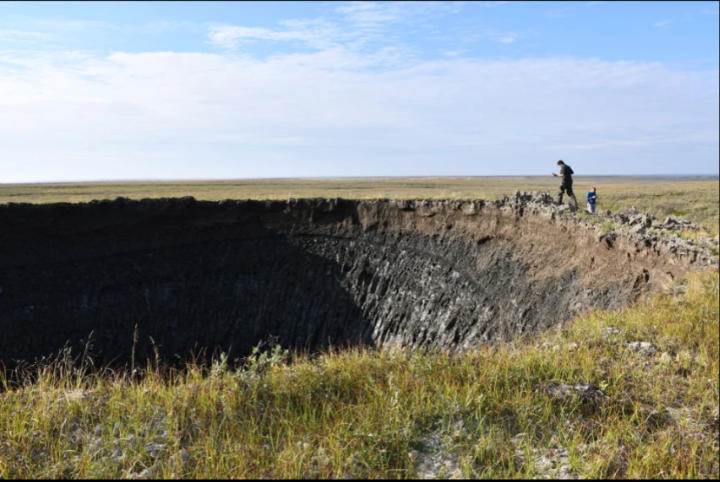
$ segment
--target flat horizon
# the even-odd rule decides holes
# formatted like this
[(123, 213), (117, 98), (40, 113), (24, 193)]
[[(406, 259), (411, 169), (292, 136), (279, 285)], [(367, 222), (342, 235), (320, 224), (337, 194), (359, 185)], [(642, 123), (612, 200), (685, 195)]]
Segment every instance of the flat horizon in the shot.
[[(497, 179), (510, 178), (548, 178), (552, 175), (522, 174), (512, 175), (450, 175), (404, 176), (381, 175), (375, 176), (333, 176), (321, 177), (317, 176), (299, 177), (275, 177), (199, 178), (167, 179), (152, 178), (144, 179), (108, 179), (86, 180), (48, 180), (29, 182), (4, 182), (0, 181), (0, 185), (26, 185), (49, 184), (102, 184), (161, 183), (215, 182), (254, 181), (271, 181), (296, 180), (319, 181), (327, 180), (332, 181), (342, 180), (385, 179), (476, 179), (493, 178)], [(629, 179), (656, 178), (677, 178), (681, 179), (696, 178), (715, 180), (720, 180), (720, 174), (624, 174), (620, 175), (608, 174), (599, 174), (579, 175), (575, 174), (575, 179), (584, 178), (625, 178)]]

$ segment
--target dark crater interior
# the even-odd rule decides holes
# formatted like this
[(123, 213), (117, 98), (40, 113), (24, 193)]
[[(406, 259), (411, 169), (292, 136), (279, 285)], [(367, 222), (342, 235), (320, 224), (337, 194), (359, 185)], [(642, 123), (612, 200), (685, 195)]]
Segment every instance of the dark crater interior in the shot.
[(140, 360), (153, 356), (151, 338), (167, 361), (188, 357), (191, 352), (224, 350), (234, 357), (246, 356), (254, 346), (274, 336), (283, 346), (312, 351), (331, 346), (397, 344), (454, 350), (476, 346), (557, 325), (590, 308), (619, 308), (651, 290), (661, 274), (685, 270), (683, 262), (665, 263), (664, 253), (648, 253), (629, 244), (598, 244), (595, 235), (521, 208), (511, 208), (495, 203), (363, 201), (331, 200), (202, 202), (187, 198), (133, 201), (122, 199), (81, 204), (0, 205), (0, 362), (9, 367), (55, 353), (67, 345), (80, 352), (92, 331), (92, 351), (97, 363), (124, 363), (129, 359), (136, 324), (139, 334), (135, 357)]

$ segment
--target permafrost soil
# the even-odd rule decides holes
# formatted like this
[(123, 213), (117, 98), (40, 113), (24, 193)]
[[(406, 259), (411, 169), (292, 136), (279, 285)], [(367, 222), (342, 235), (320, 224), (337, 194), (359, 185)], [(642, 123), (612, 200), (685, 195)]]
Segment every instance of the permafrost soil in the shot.
[(376, 345), (389, 343), (455, 350), (554, 326), (590, 309), (621, 307), (661, 288), (690, 270), (713, 262), (702, 250), (632, 233), (599, 236), (597, 227), (561, 216), (556, 208), (527, 195), (501, 201), (394, 201), (310, 200), (201, 202), (191, 198), (132, 201), (123, 198), (84, 204), (0, 204), (0, 361), (10, 366), (20, 359), (30, 360), (55, 353), (66, 345), (82, 351), (92, 331), (92, 351), (101, 363), (129, 360), (136, 325), (139, 332), (136, 359), (152, 356), (151, 338), (165, 359), (184, 358), (201, 349), (231, 351), (231, 356), (246, 356), (256, 344), (275, 336), (285, 346), (309, 350), (362, 343)]

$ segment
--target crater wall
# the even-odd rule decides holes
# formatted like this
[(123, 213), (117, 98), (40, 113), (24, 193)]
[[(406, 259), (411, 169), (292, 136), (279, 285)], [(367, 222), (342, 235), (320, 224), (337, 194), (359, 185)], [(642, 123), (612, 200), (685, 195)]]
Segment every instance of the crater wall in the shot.
[(30, 360), (55, 353), (67, 344), (80, 351), (92, 331), (92, 349), (99, 363), (122, 362), (130, 357), (134, 328), (138, 326), (137, 358), (151, 356), (151, 338), (166, 359), (183, 358), (201, 349), (230, 351), (232, 356), (244, 356), (259, 342), (275, 336), (285, 346), (311, 350), (331, 346), (390, 343), (455, 350), (548, 328), (594, 308), (619, 308), (661, 288), (670, 281), (709, 262), (698, 250), (672, 251), (660, 241), (636, 236), (599, 236), (595, 226), (563, 218), (557, 211), (530, 199), (518, 198), (499, 201), (367, 201), (315, 199), (282, 201), (197, 201), (191, 198), (130, 201), (121, 197), (114, 201), (48, 205), (0, 204), (0, 361), (11, 367), (17, 360)]

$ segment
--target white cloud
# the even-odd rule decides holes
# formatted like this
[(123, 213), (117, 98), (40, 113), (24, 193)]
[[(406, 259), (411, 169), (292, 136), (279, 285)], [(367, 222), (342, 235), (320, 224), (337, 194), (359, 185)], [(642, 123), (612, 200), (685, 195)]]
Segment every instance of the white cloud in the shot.
[(306, 40), (310, 37), (307, 33), (300, 31), (275, 31), (264, 28), (253, 28), (223, 25), (210, 25), (209, 39), (214, 43), (229, 48), (235, 48), (243, 40), (249, 39), (272, 40)]
[(0, 41), (21, 42), (44, 42), (52, 39), (52, 35), (44, 32), (27, 31), (11, 29), (4, 30), (0, 30)]
[[(231, 54), (183, 53), (115, 53), (105, 58), (79, 53), (40, 56), (3, 54), (0, 59), (25, 68), (0, 71), (0, 182), (48, 179), (230, 177), (321, 175), (407, 175), (545, 172), (536, 163), (569, 151), (581, 152), (589, 167), (617, 173), (639, 172), (637, 159), (653, 159), (644, 169), (689, 169), (693, 162), (706, 172), (717, 159), (717, 138), (707, 134), (718, 131), (718, 72), (677, 71), (659, 63), (611, 62), (566, 58), (495, 61), (448, 58), (444, 60), (401, 62), (404, 57), (391, 49), (363, 54), (339, 46), (311, 54), (277, 55), (262, 61)], [(245, 29), (238, 38), (274, 37), (274, 32)]]

